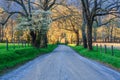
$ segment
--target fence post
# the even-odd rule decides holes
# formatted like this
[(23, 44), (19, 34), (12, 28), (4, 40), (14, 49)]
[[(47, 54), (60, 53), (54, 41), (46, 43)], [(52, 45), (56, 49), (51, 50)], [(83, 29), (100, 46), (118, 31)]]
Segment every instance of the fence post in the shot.
[(21, 41), (22, 43), (22, 47), (25, 47), (23, 45), (23, 41)]
[(15, 39), (13, 42), (13, 49), (15, 49)]
[(13, 47), (15, 50), (15, 41), (14, 43), (14, 47)]
[(26, 48), (26, 41), (24, 41), (25, 46)]
[(100, 53), (102, 53), (102, 45), (100, 45)]
[(96, 49), (98, 52), (98, 44), (96, 44)]
[(107, 53), (107, 46), (105, 44), (104, 47), (105, 53)]
[(20, 40), (18, 40), (18, 48), (20, 48)]
[(114, 49), (113, 45), (111, 46), (112, 56), (114, 56), (114, 52), (113, 49)]
[(8, 47), (8, 37), (6, 40), (6, 50), (8, 51), (9, 50)]
[(28, 42), (28, 48), (29, 46), (29, 40)]

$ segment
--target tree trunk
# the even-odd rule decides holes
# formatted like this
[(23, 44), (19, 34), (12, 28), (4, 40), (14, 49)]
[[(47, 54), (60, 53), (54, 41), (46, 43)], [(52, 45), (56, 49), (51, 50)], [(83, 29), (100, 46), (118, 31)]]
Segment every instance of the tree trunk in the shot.
[(97, 34), (96, 27), (94, 27), (94, 42), (96, 42), (97, 38)]
[(110, 31), (110, 42), (113, 42), (113, 34), (112, 36), (113, 32), (113, 24)]
[(84, 11), (83, 12), (83, 16), (82, 20), (83, 18), (82, 29), (82, 35), (83, 47), (86, 48), (87, 48), (87, 39), (85, 31), (86, 27), (86, 19)]
[(31, 39), (32, 37), (32, 43), (31, 41), (32, 46), (36, 47), (35, 46), (36, 42), (36, 33), (34, 31), (30, 31)]
[(87, 27), (87, 37), (88, 49), (90, 50), (94, 49), (92, 47), (92, 22), (88, 22)]
[(79, 30), (78, 30), (75, 32), (77, 41), (76, 42), (76, 46), (79, 46)]
[(82, 28), (82, 39), (84, 48), (87, 48), (87, 40), (85, 30), (85, 23), (83, 21)]
[(34, 45), (36, 48), (40, 48), (40, 40), (41, 36), (40, 31), (36, 31), (36, 38), (34, 43), (36, 44)]
[(47, 38), (47, 34), (45, 33), (44, 35), (43, 33), (40, 37), (40, 48), (46, 48), (47, 46), (48, 41)]
[(4, 30), (3, 29), (4, 25), (2, 25), (1, 29), (2, 27), (1, 32), (1, 42), (3, 42), (4, 34)]
[(8, 45), (8, 38), (6, 38), (6, 50), (8, 51), (9, 50)]
[(1, 43), (1, 38), (2, 34), (1, 36), (2, 29), (0, 24), (0, 41)]
[(92, 25), (94, 32), (93, 30), (94, 36), (94, 42), (98, 41), (97, 40), (97, 28), (99, 24), (99, 21), (101, 24), (100, 18), (99, 17), (95, 17), (94, 22), (93, 20), (93, 25)]
[(71, 45), (73, 42), (73, 35), (71, 35), (70, 40)]

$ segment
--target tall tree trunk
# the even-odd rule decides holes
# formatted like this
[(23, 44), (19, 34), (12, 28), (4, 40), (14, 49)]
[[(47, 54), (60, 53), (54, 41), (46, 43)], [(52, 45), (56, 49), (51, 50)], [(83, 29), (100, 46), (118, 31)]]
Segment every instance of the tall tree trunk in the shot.
[(110, 42), (113, 42), (113, 34), (112, 36), (113, 32), (113, 24), (110, 31)]
[(47, 34), (45, 33), (44, 35), (43, 33), (40, 37), (40, 48), (46, 48), (47, 46), (48, 41), (47, 38)]
[(11, 38), (12, 36), (11, 43), (13, 41), (14, 35), (13, 25), (14, 26), (13, 20), (11, 20), (11, 29), (12, 27), (11, 34)]
[(95, 32), (94, 34), (94, 42), (98, 41), (97, 40), (97, 36)]
[(87, 37), (88, 49), (90, 50), (94, 49), (92, 47), (92, 22), (88, 22), (87, 27)]
[(83, 21), (82, 28), (82, 39), (84, 48), (87, 48), (87, 40), (85, 30), (85, 23)]
[(38, 48), (40, 48), (40, 40), (41, 36), (40, 31), (36, 31), (36, 38), (34, 44), (35, 42), (35, 47)]
[(83, 12), (83, 16), (82, 20), (83, 18), (82, 29), (82, 35), (83, 47), (86, 48), (87, 48), (87, 39), (85, 31), (86, 27), (86, 19), (84, 11)]
[(2, 29), (0, 24), (0, 41), (1, 43), (1, 38), (2, 34), (1, 36)]
[(40, 31), (34, 31), (36, 32), (32, 31), (30, 33), (32, 39), (32, 43), (31, 43), (33, 47), (38, 48), (43, 47), (41, 48), (46, 47), (46, 43), (45, 45), (46, 41), (45, 43), (46, 40), (44, 36), (46, 35), (42, 35)]
[(73, 35), (71, 35), (70, 40), (71, 45), (73, 42)]
[(32, 46), (36, 47), (35, 46), (36, 42), (36, 33), (34, 31), (30, 31), (31, 39), (32, 37), (32, 43), (31, 41)]
[(78, 30), (75, 32), (77, 41), (76, 42), (76, 46), (79, 46), (79, 30)]
[(98, 41), (97, 40), (97, 30), (95, 26), (94, 28), (94, 32), (93, 30), (94, 36), (93, 34), (94, 38), (94, 42)]
[(4, 27), (3, 29), (4, 25), (2, 25), (1, 29), (2, 27), (1, 31), (2, 29), (1, 34), (1, 42), (3, 42), (4, 34)]
[[(48, 41), (47, 36), (47, 31), (49, 30), (47, 30), (49, 26), (44, 24), (45, 23), (47, 23), (46, 19), (47, 20), (48, 19), (48, 15), (46, 14), (42, 14), (42, 18), (46, 20), (43, 20), (43, 21), (41, 29), (41, 33), (40, 42), (40, 48), (46, 48), (47, 46)], [(47, 11), (46, 9), (45, 11)]]

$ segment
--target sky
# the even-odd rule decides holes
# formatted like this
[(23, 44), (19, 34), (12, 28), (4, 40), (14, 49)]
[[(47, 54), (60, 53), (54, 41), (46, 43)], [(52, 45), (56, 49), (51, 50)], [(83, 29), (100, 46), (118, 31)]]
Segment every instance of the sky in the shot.
[[(6, 0), (0, 0), (0, 7), (4, 8), (6, 10), (8, 11), (9, 10), (9, 11), (18, 11), (21, 10), (22, 8), (17, 4), (13, 2), (11, 3), (10, 7), (7, 7), (9, 5), (7, 4)], [(68, 4), (74, 4), (74, 5), (79, 6), (80, 5), (78, 1), (80, 1), (80, 0), (67, 0), (68, 1)], [(110, 1), (111, 1), (111, 0)], [(112, 1), (113, 1), (113, 0)]]
[(0, 0), (0, 7), (4, 8), (6, 10), (13, 11), (17, 11), (21, 9), (22, 8), (15, 3), (14, 2), (10, 4), (10, 7), (8, 7), (8, 5), (6, 1), (4, 0)]
[[(7, 5), (6, 0), (0, 0), (0, 7), (1, 7), (8, 11), (8, 10), (11, 11), (18, 11), (22, 9), (19, 5), (13, 2), (11, 3), (10, 7), (5, 7), (9, 5), (8, 4)], [(72, 4), (78, 6), (76, 7), (80, 6), (80, 2), (77, 2), (81, 0), (67, 0), (68, 2), (68, 4)], [(113, 2), (113, 1), (117, 1), (115, 0), (107, 0), (110, 2), (107, 2), (103, 5), (102, 6), (103, 8), (107, 5)], [(99, 1), (100, 0), (98, 0), (98, 1)]]

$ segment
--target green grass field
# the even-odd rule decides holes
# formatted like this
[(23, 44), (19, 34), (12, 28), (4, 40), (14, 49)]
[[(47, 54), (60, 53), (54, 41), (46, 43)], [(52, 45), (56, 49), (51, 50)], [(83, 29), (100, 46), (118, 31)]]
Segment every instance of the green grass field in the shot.
[(120, 50), (114, 49), (114, 56), (111, 55), (111, 49), (107, 49), (107, 53), (104, 53), (104, 48), (102, 48), (102, 52), (100, 52), (100, 47), (97, 52), (96, 47), (93, 47), (95, 48), (91, 51), (90, 51), (87, 49), (85, 49), (81, 46), (70, 46), (81, 55), (88, 58), (95, 60), (96, 60), (105, 64), (109, 65), (109, 66), (118, 70), (120, 69)]
[(16, 47), (14, 50), (13, 44), (9, 44), (9, 49), (7, 52), (6, 48), (6, 44), (2, 43), (0, 43), (0, 73), (4, 73), (5, 71), (15, 67), (24, 63), (35, 58), (40, 55), (48, 53), (54, 50), (57, 46), (58, 45), (48, 45), (48, 47), (46, 48), (37, 49), (30, 46), (28, 47), (29, 46), (23, 47), (22, 48), (22, 44), (19, 49), (19, 45), (18, 47), (16, 43)]

